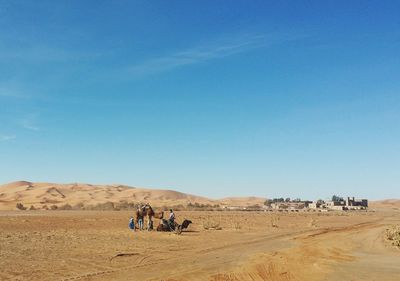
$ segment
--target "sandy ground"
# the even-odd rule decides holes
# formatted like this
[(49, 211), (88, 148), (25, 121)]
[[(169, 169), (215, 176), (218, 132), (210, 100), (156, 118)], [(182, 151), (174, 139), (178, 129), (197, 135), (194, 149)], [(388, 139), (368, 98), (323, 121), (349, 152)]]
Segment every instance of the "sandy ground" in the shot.
[[(0, 280), (186, 280), (273, 280), (278, 281), (301, 280), (344, 280), (348, 281), (363, 280), (400, 280), (400, 251), (385, 243), (383, 233), (388, 225), (400, 224), (400, 211), (386, 211), (351, 213), (304, 213), (206, 212), (177, 212), (178, 221), (188, 217), (194, 223), (181, 235), (153, 232), (132, 232), (127, 228), (130, 212), (55, 211), (0, 211)], [(223, 230), (204, 230), (203, 224), (220, 224)], [(278, 226), (273, 228), (272, 221)], [(128, 255), (115, 256), (120, 253)]]

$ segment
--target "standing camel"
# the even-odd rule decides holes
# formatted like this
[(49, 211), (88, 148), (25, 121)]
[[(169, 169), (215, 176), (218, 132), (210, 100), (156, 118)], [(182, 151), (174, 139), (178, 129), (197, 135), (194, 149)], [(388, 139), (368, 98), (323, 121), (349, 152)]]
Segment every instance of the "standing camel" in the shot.
[(139, 230), (143, 230), (144, 221), (145, 211), (145, 207), (139, 206), (136, 211), (136, 223), (139, 229)]
[(153, 228), (153, 218), (162, 219), (163, 219), (164, 212), (163, 211), (159, 212), (156, 213), (149, 204), (146, 204), (143, 208), (143, 214), (147, 219), (147, 230), (152, 230)]

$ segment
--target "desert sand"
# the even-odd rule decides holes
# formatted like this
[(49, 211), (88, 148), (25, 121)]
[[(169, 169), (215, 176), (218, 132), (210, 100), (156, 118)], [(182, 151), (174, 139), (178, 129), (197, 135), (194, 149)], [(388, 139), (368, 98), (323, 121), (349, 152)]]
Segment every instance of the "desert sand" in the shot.
[(387, 200), (372, 201), (370, 204), (370, 208), (374, 209), (387, 210), (400, 210), (400, 200), (398, 199), (385, 199)]
[[(187, 218), (193, 222), (186, 231), (180, 234), (150, 231), (131, 231), (128, 227), (128, 222), (134, 211), (120, 211), (42, 210), (43, 205), (83, 204), (92, 205), (107, 202), (148, 202), (154, 206), (163, 206), (192, 203), (207, 204), (218, 204), (222, 206), (246, 206), (263, 203), (264, 198), (249, 197), (214, 200), (169, 190), (155, 190), (117, 185), (63, 184), (35, 183), (21, 181), (0, 186), (0, 280), (180, 280), (255, 280), (294, 281), (378, 280), (391, 281), (400, 280), (400, 250), (385, 239), (386, 229), (400, 224), (399, 200), (385, 200), (372, 203), (369, 211), (337, 212), (188, 211), (176, 211), (178, 223)], [(16, 203), (22, 203), (28, 207), (32, 205), (41, 210), (15, 211)]]
[[(386, 242), (384, 238), (385, 229), (391, 225), (400, 224), (400, 211), (374, 211), (376, 212), (316, 213), (228, 212), (208, 212), (204, 211), (177, 212), (178, 221), (188, 218), (194, 222), (182, 235), (159, 232), (132, 232), (127, 225), (131, 212), (121, 211), (0, 211), (0, 280), (223, 280), (361, 280), (400, 280), (400, 251)], [(204, 230), (206, 224), (220, 225), (221, 230)]]

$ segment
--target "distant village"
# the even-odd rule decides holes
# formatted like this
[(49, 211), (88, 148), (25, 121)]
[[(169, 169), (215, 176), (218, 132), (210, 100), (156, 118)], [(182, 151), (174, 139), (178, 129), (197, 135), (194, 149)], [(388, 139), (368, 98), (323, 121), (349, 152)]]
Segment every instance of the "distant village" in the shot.
[[(345, 211), (364, 210), (368, 209), (368, 199), (355, 199), (355, 197), (349, 197), (345, 198), (334, 195), (331, 200), (322, 200), (312, 201), (297, 199), (292, 200), (289, 198), (281, 198), (267, 199), (261, 209), (268, 211), (317, 211), (321, 212), (334, 211)], [(225, 206), (225, 209), (234, 210), (250, 210), (256, 208), (249, 207), (229, 206)]]
[(318, 210), (322, 211), (323, 210), (335, 210), (339, 211), (356, 210), (366, 210), (368, 207), (368, 199), (356, 199), (353, 197), (348, 197), (345, 199), (341, 197), (334, 195), (331, 200), (326, 201), (322, 200), (312, 201), (303, 201), (299, 199), (290, 200), (290, 198), (284, 199), (283, 198), (268, 200), (264, 203), (266, 209), (277, 210), (301, 210), (305, 209)]

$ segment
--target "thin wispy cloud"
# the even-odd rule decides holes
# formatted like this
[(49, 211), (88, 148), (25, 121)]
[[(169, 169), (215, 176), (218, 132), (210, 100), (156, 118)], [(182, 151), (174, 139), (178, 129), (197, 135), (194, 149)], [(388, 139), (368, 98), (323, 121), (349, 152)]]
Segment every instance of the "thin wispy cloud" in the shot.
[(15, 139), (16, 139), (16, 135), (0, 135), (0, 141), (9, 141)]
[(40, 129), (39, 127), (28, 123), (23, 123), (22, 126), (23, 128), (34, 131), (39, 131)]
[(273, 40), (269, 41), (267, 37), (263, 35), (255, 35), (251, 36), (243, 36), (231, 39), (219, 40), (219, 41), (177, 52), (168, 55), (149, 59), (138, 64), (129, 67), (128, 70), (131, 75), (136, 76), (144, 76), (157, 73), (169, 71), (179, 67), (182, 67), (197, 64), (226, 57), (245, 52), (258, 48), (266, 46), (274, 42)]
[(39, 131), (40, 129), (40, 128), (36, 123), (36, 116), (34, 116), (32, 115), (19, 120), (18, 124), (23, 128), (28, 130), (35, 131)]

